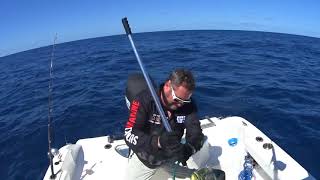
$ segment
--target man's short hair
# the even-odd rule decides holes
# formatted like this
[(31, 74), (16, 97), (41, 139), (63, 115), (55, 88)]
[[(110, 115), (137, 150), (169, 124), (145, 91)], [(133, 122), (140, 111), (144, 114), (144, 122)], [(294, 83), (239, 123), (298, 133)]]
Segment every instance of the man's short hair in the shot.
[(190, 70), (180, 68), (175, 70), (174, 70), (169, 76), (167, 80), (170, 80), (173, 85), (179, 87), (177, 86), (182, 86), (186, 88), (191, 91), (193, 91), (195, 88), (195, 81), (193, 75)]

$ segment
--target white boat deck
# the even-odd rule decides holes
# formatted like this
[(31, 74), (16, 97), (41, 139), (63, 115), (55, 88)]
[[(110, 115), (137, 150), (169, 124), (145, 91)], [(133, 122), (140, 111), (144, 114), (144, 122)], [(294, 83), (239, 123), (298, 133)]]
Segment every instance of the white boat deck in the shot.
[[(314, 179), (307, 171), (284, 151), (254, 126), (243, 118), (237, 117), (230, 117), (223, 119), (213, 118), (201, 120), (203, 132), (208, 138), (202, 149), (191, 157), (187, 163), (189, 168), (199, 168), (208, 166), (225, 171), (227, 180), (231, 180), (238, 179), (238, 175), (243, 169), (244, 158), (248, 152), (256, 162), (253, 172), (255, 179), (283, 179), (287, 180), (304, 179)], [(60, 155), (54, 157), (54, 168), (57, 175), (57, 179), (77, 179), (88, 180), (111, 179), (124, 179), (128, 159), (120, 154), (127, 154), (127, 147), (123, 140), (115, 140), (109, 144), (110, 136), (104, 136), (102, 137), (90, 138), (77, 141), (76, 149), (80, 149), (78, 153), (73, 152), (69, 148), (74, 145), (66, 145), (60, 149)], [(171, 175), (160, 170), (156, 175), (154, 179), (171, 179)], [(237, 138), (237, 144), (234, 146), (229, 145), (228, 140), (231, 138)], [(44, 179), (49, 179), (50, 173), (49, 167)], [(263, 141), (258, 141), (257, 137), (263, 138)], [(69, 157), (70, 150), (72, 155), (71, 161)]]

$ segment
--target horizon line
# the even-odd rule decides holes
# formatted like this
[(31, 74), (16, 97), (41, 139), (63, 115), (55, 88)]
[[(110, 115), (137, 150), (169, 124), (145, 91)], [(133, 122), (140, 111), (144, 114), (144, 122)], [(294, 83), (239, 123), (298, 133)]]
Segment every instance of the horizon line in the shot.
[[(135, 35), (133, 34), (155, 33), (167, 32), (184, 31), (238, 31), (251, 32), (268, 33), (281, 34), (295, 36), (299, 36), (303, 37), (320, 39), (320, 35), (319, 37), (315, 36), (300, 34), (293, 34), (282, 32), (267, 31), (257, 30), (252, 30), (234, 29), (183, 29), (179, 30), (163, 30), (155, 31), (135, 32), (131, 34)], [(102, 36), (98, 36), (80, 39), (68, 41), (64, 41), (60, 43), (56, 43), (55, 45), (58, 45), (67, 43), (71, 43), (79, 41), (83, 41), (91, 39), (102, 38), (116, 36), (126, 35), (124, 31), (123, 33), (119, 34), (115, 34)], [(43, 45), (41, 46), (28, 49), (20, 51), (7, 54), (2, 56), (0, 54), (0, 58), (2, 58), (13, 55), (29, 51), (37, 49), (44, 48), (50, 46), (52, 46), (52, 44), (46, 44), (48, 45)]]

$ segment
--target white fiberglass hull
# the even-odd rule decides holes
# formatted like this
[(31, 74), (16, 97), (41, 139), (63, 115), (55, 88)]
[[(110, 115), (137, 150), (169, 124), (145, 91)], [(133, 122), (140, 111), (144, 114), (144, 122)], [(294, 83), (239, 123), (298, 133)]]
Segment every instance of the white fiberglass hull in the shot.
[[(201, 120), (201, 124), (204, 134), (208, 137), (202, 149), (191, 157), (187, 163), (189, 168), (194, 168), (211, 167), (225, 171), (227, 180), (232, 180), (237, 179), (243, 168), (244, 159), (248, 152), (255, 161), (253, 172), (254, 179), (282, 179), (287, 180), (314, 179), (306, 170), (283, 150), (258, 129), (246, 120), (240, 117), (229, 117), (224, 119), (210, 118)], [(112, 141), (109, 136), (98, 137), (78, 140), (75, 145), (70, 144), (63, 147), (59, 150), (59, 155), (56, 155), (53, 160), (56, 179), (80, 179), (87, 180), (114, 179), (124, 179), (128, 158), (126, 158), (128, 151), (127, 147), (123, 139)], [(171, 175), (163, 171), (158, 171), (153, 179), (171, 179)], [(232, 138), (237, 138), (237, 143), (233, 146), (229, 145), (228, 141)], [(50, 180), (51, 171), (49, 167), (44, 178), (46, 180)]]

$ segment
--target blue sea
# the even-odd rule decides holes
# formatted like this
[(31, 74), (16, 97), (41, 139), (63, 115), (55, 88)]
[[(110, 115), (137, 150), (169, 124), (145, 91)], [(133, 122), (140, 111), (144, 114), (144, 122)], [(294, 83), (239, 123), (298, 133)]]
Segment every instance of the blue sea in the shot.
[[(165, 80), (169, 72), (178, 67), (188, 68), (194, 73), (197, 87), (193, 97), (197, 100), (200, 117), (209, 116), (223, 117), (230, 116), (242, 116), (255, 125), (271, 138), (316, 178), (320, 177), (320, 39), (308, 37), (275, 33), (240, 31), (171, 31), (169, 32), (139, 33), (133, 35), (137, 48), (149, 74), (159, 83)], [(69, 42), (56, 45), (53, 63), (53, 88), (52, 99), (53, 107), (53, 146), (58, 148), (67, 143), (75, 143), (77, 139), (108, 135), (122, 135), (127, 113), (124, 97), (127, 74), (140, 71), (139, 67), (127, 37), (123, 35), (117, 35)], [(7, 56), (0, 58), (0, 158), (1, 162), (0, 179), (29, 180), (42, 179), (48, 166), (47, 150), (48, 94), (50, 56), (52, 47), (48, 46)]]

